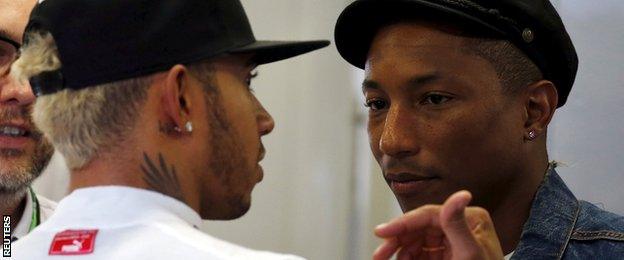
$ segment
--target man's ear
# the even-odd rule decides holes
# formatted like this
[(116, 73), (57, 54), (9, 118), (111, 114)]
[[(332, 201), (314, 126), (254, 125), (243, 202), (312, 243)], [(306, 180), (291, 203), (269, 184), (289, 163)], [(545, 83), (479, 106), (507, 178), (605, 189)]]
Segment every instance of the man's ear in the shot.
[(529, 139), (534, 139), (538, 136), (544, 134), (553, 116), (558, 104), (558, 93), (556, 87), (551, 81), (541, 80), (526, 87), (525, 92), (525, 109), (526, 113), (525, 130), (526, 134), (534, 136), (529, 136)]
[(190, 120), (190, 116), (189, 112), (190, 106), (190, 74), (187, 68), (182, 65), (175, 65), (166, 73), (162, 93), (162, 102), (167, 119), (176, 129), (184, 129), (185, 124)]

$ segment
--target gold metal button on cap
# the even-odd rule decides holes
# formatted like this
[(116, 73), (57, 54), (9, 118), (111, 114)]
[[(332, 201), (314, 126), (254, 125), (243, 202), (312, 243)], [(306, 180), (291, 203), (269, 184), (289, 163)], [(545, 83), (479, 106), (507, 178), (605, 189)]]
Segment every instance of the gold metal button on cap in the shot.
[(535, 36), (532, 30), (528, 28), (526, 28), (522, 33), (522, 38), (523, 38), (525, 42), (530, 43), (533, 41)]

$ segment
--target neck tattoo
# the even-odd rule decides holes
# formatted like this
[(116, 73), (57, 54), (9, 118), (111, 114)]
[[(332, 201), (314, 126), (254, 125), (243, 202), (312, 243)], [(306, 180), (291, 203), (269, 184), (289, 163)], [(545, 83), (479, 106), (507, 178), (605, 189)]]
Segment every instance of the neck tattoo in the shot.
[(169, 168), (161, 153), (158, 153), (159, 167), (155, 165), (148, 155), (144, 151), (144, 163), (141, 167), (141, 169), (144, 174), (143, 179), (149, 187), (153, 190), (174, 198), (180, 201), (185, 202), (184, 198), (174, 165)]

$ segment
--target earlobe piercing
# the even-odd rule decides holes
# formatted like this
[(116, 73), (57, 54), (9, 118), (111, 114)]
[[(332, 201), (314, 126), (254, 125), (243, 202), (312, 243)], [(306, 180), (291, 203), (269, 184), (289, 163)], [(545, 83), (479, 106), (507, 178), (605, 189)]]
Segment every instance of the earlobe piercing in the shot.
[(192, 122), (188, 121), (187, 122), (185, 125), (185, 130), (190, 133), (193, 131), (193, 127)]
[(533, 130), (531, 130), (528, 134), (529, 140), (531, 140), (531, 141), (535, 139), (537, 136), (536, 132)]
[[(188, 121), (187, 121), (184, 127), (186, 132), (191, 133), (193, 131), (193, 127), (192, 122)], [(173, 130), (178, 133), (182, 133), (182, 129), (180, 127), (176, 126), (172, 128), (174, 129)]]

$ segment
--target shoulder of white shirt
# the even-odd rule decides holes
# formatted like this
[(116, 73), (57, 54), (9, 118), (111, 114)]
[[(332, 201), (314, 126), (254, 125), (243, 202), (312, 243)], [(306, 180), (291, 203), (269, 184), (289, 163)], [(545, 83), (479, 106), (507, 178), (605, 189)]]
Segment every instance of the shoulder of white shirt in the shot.
[[(295, 255), (281, 254), (268, 251), (260, 251), (251, 249), (216, 238), (189, 226), (180, 221), (180, 225), (172, 226), (160, 226), (158, 229), (162, 232), (164, 232), (190, 247), (198, 254), (202, 256), (202, 252), (211, 255), (216, 253), (223, 256), (223, 259), (231, 259), (284, 260), (301, 260), (305, 259)], [(47, 220), (55, 211), (57, 203), (43, 196), (36, 194), (40, 206), (41, 220), (43, 222)]]
[(217, 238), (198, 230), (180, 223), (180, 226), (172, 225), (163, 225), (158, 228), (160, 231), (172, 236), (172, 240), (176, 240), (197, 251), (212, 255), (217, 254), (220, 259), (248, 259), (267, 260), (271, 259), (288, 260), (303, 260), (304, 258), (295, 255), (283, 254), (267, 251), (261, 251), (252, 249)]

